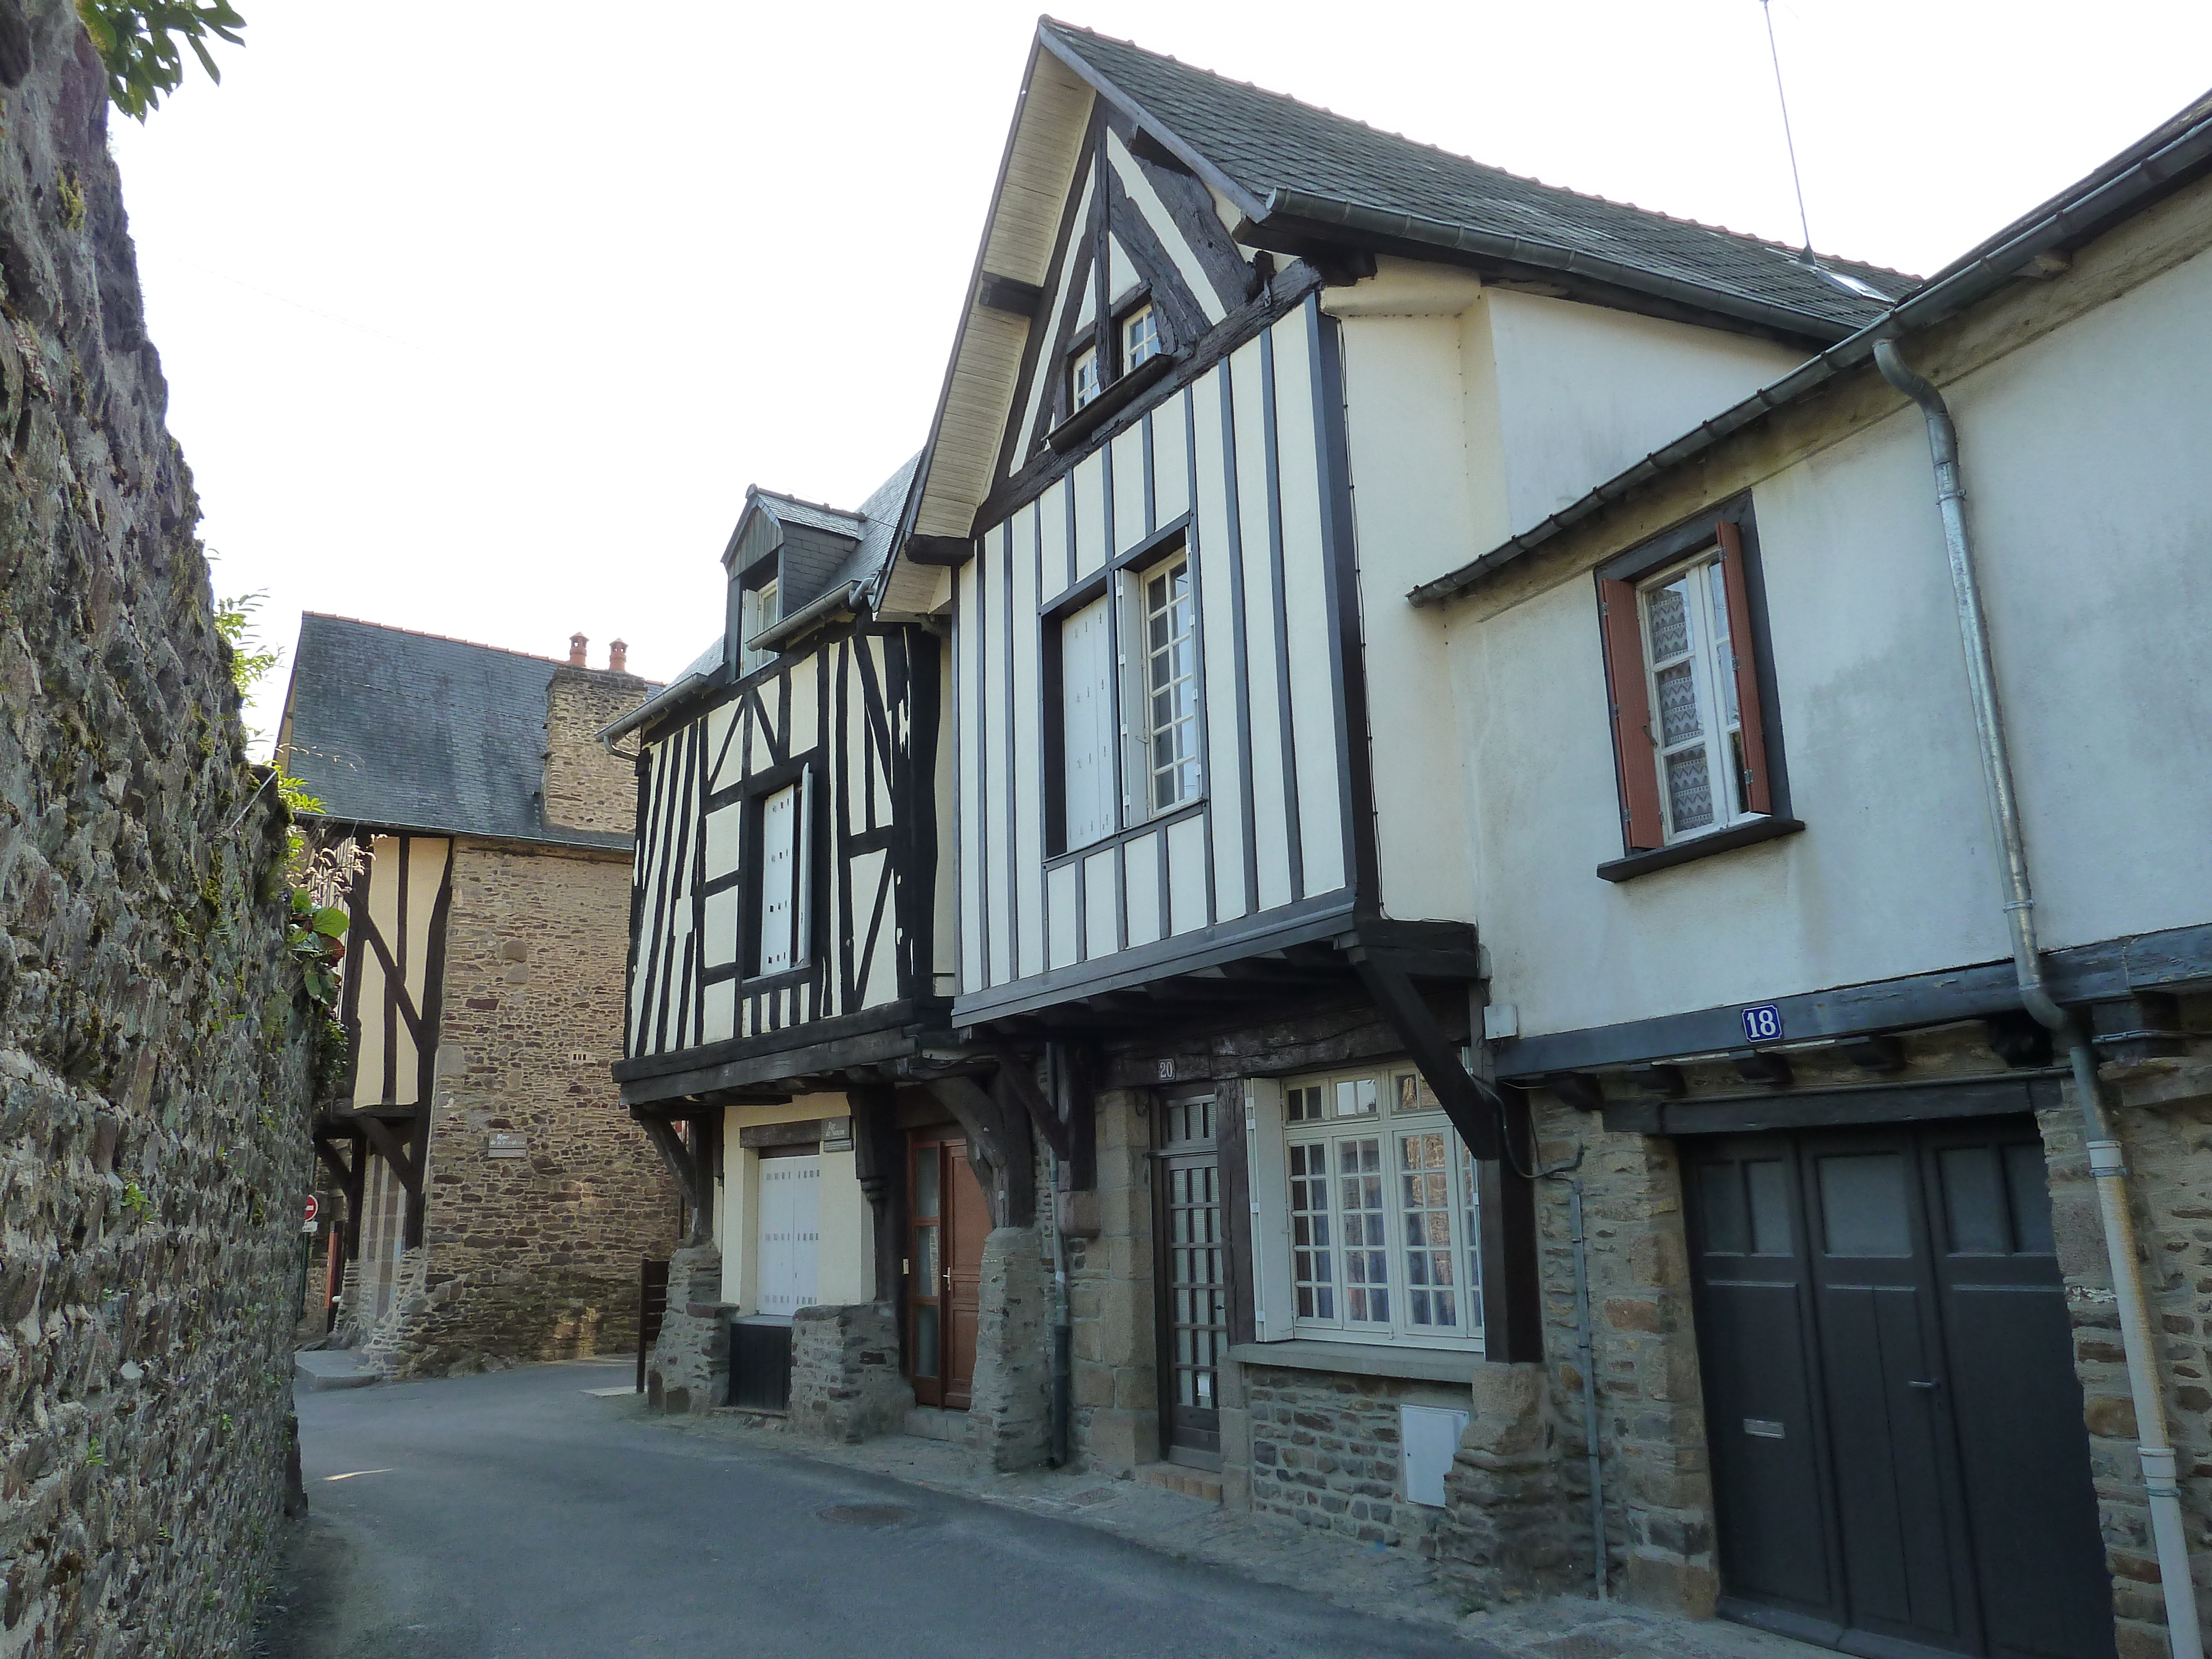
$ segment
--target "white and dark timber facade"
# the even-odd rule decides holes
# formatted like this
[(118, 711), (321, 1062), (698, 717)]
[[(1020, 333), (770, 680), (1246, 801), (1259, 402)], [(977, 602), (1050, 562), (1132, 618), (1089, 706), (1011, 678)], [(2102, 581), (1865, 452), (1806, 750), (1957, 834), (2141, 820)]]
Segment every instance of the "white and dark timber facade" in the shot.
[[(1040, 25), (937, 413), (917, 464), (851, 515), (756, 492), (732, 540), (726, 640), (641, 719), (641, 847), (623, 1091), (699, 1199), (690, 1292), (655, 1360), (670, 1406), (742, 1405), (847, 1437), (896, 1427), (961, 1438), (1002, 1469), (1046, 1460), (1164, 1480), (1374, 1545), (1419, 1549), (1474, 1600), (1579, 1589), (1754, 1625), (1873, 1659), (2197, 1659), (2166, 1632), (2205, 1557), (2212, 1101), (2205, 773), (2177, 734), (2211, 730), (2202, 562), (2212, 513), (2189, 441), (2212, 417), (2177, 342), (2204, 338), (2207, 123), (2196, 110), (1931, 280), (1819, 257), (1523, 180), (1049, 20)], [(1928, 462), (1951, 398), (1971, 507)]]

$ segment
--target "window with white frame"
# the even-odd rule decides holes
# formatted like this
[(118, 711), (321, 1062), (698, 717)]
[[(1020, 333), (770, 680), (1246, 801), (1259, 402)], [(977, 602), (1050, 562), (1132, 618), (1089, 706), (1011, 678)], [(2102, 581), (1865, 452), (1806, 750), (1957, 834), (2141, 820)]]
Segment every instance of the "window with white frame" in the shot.
[(1178, 544), (1147, 564), (1112, 573), (1109, 588), (1062, 612), (1053, 625), (1050, 678), (1057, 695), (1058, 788), (1052, 851), (1071, 852), (1198, 799), (1202, 786), (1196, 598), (1189, 553)]
[(1194, 604), (1188, 558), (1181, 555), (1141, 573), (1139, 605), (1143, 647), (1144, 728), (1149, 810), (1158, 813), (1197, 796), (1200, 786)]
[(1121, 368), (1125, 374), (1152, 357), (1163, 355), (1164, 346), (1160, 333), (1158, 315), (1153, 307), (1148, 304), (1138, 308), (1123, 319), (1121, 325)]
[(1410, 1066), (1296, 1079), (1284, 1088), (1283, 1128), (1293, 1334), (1328, 1339), (1474, 1347), (1482, 1339), (1476, 1167), (1431, 1091)]
[(1635, 873), (1633, 854), (1685, 846), (1668, 863), (1696, 852), (1686, 844), (1711, 836), (1716, 850), (1742, 843), (1744, 834), (1719, 839), (1719, 832), (1740, 830), (1754, 837), (1802, 828), (1790, 816), (1762, 632), (1763, 600), (1748, 501), (1738, 501), (1619, 556), (1596, 572), (1598, 609), (1613, 733), (1626, 863), (1597, 872), (1613, 880)]
[(1644, 633), (1645, 672), (1667, 836), (1669, 841), (1734, 823), (1745, 815), (1745, 761), (1724, 575), (1717, 550), (1642, 585), (1638, 595)]
[(740, 605), (739, 673), (750, 673), (774, 661), (776, 653), (770, 649), (753, 649), (748, 643), (753, 637), (781, 619), (779, 579), (774, 576), (743, 590)]
[(756, 896), (754, 973), (764, 976), (804, 966), (809, 959), (809, 890), (811, 883), (811, 795), (809, 775), (803, 773), (797, 781), (758, 799), (758, 874)]
[(1073, 408), (1080, 410), (1097, 398), (1103, 389), (1102, 364), (1098, 349), (1092, 345), (1075, 355), (1071, 366), (1071, 384)]

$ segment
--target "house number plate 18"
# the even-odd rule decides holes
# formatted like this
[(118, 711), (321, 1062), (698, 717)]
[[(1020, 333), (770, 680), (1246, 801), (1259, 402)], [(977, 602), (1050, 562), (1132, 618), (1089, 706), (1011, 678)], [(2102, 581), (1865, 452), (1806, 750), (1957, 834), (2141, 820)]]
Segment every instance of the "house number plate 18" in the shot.
[(1765, 1004), (1745, 1007), (1741, 1012), (1741, 1024), (1747, 1038), (1754, 1043), (1778, 1040), (1784, 1036), (1784, 1021), (1778, 1004)]

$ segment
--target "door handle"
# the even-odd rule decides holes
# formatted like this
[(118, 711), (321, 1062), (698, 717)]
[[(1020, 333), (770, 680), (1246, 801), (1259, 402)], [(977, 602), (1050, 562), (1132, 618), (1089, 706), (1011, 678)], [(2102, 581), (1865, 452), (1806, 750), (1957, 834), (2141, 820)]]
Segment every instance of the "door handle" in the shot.
[(1938, 1389), (1942, 1386), (1940, 1378), (1932, 1380), (1910, 1380), (1907, 1385), (1913, 1389), (1931, 1391)]

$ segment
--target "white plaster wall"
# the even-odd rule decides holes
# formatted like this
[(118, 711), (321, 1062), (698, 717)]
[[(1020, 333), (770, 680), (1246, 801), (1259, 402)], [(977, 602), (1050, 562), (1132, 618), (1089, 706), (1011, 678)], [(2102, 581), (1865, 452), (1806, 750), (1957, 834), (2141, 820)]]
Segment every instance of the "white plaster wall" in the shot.
[(1403, 603), (1407, 590), (1462, 559), (1478, 534), (1466, 431), (1467, 386), (1461, 362), (1462, 322), (1457, 316), (1354, 316), (1341, 318), (1347, 434), (1359, 569), (1362, 632), (1370, 666), (1367, 678), (1382, 899), (1386, 914), (1406, 919), (1472, 918), (1467, 830), (1455, 757), (1461, 753), (1451, 702), (1443, 617)]
[[(1493, 996), (1516, 1004), (1528, 1036), (2002, 958), (2008, 946), (1922, 420), (1909, 410), (1757, 485), (1754, 491), (1792, 805), (1806, 832), (1613, 885), (1591, 873), (1621, 846), (1593, 588), (1585, 574), (1479, 623), (1462, 608), (1453, 628), (1454, 681), (1468, 748), (1479, 918), (1497, 970)], [(2204, 462), (2212, 392), (2183, 341), (2212, 338), (2212, 259), (2202, 257), (1947, 390), (1963, 434), (1966, 480), (2047, 945), (2058, 946), (2212, 920), (2212, 470)]]
[[(1528, 530), (1618, 472), (1796, 366), (1808, 354), (1768, 342), (1572, 301), (1491, 289), (1484, 297), (1496, 368), (1509, 520), (1506, 535)], [(1470, 558), (1495, 543), (1468, 550)]]
[[(754, 1243), (759, 1191), (759, 1155), (739, 1146), (739, 1130), (749, 1127), (849, 1116), (850, 1109), (844, 1094), (799, 1096), (787, 1103), (728, 1107), (724, 1111), (724, 1178), (718, 1232), (722, 1251), (722, 1300), (741, 1313), (757, 1311), (757, 1251)], [(821, 1306), (845, 1305), (872, 1299), (872, 1214), (857, 1181), (854, 1152), (823, 1153), (820, 1169), (817, 1295)]]

